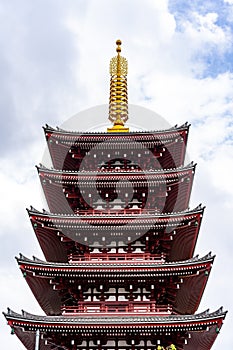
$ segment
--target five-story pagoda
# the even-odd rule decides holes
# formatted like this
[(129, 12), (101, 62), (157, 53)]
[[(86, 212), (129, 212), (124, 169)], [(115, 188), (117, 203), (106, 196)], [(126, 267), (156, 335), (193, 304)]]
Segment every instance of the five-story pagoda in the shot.
[(21, 255), (16, 259), (26, 280), (46, 316), (36, 316), (23, 311), (21, 315), (9, 309), (5, 316), (11, 328), (28, 350), (64, 349), (68, 350), (133, 349), (163, 349), (206, 350), (210, 349), (221, 327), (226, 314), (221, 308), (214, 312), (196, 313), (205, 288), (214, 258), (210, 253), (203, 257), (193, 256), (203, 214), (204, 208), (199, 206), (192, 210), (188, 208), (195, 168), (193, 163), (184, 166), (185, 151), (189, 128), (188, 124), (160, 131), (131, 131), (124, 125), (128, 118), (127, 89), (127, 60), (121, 56), (121, 42), (117, 40), (117, 56), (110, 61), (111, 84), (110, 88), (109, 118), (114, 125), (105, 132), (71, 132), (45, 126), (44, 130), (53, 165), (52, 170), (41, 165), (37, 168), (49, 210), (41, 212), (31, 207), (28, 212), (34, 230), (46, 260), (29, 259)]

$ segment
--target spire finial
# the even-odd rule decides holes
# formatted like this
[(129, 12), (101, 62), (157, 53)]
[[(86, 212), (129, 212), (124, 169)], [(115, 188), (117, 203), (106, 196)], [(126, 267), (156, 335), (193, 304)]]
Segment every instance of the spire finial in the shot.
[(129, 131), (129, 129), (124, 127), (124, 123), (128, 120), (128, 109), (127, 86), (127, 72), (128, 64), (126, 59), (120, 55), (121, 49), (121, 40), (117, 39), (116, 41), (117, 49), (116, 47), (117, 56), (113, 57), (110, 62), (110, 73), (111, 77), (110, 86), (109, 114), (109, 120), (115, 125), (111, 128), (108, 128), (108, 132), (122, 132)]
[(119, 53), (121, 52), (121, 44), (122, 44), (121, 40), (117, 39), (119, 40), (116, 40), (116, 46), (117, 44), (116, 52)]

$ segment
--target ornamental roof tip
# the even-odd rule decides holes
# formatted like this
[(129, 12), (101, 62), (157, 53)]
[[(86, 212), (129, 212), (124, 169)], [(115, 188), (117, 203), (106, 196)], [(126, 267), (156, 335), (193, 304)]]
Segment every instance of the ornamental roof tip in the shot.
[(201, 260), (210, 260), (214, 261), (214, 260), (216, 256), (217, 255), (212, 255), (212, 254), (211, 250), (210, 252), (201, 258)]
[(196, 255), (192, 258), (188, 260), (198, 261), (211, 259), (215, 257), (215, 255), (214, 257), (211, 252), (208, 253), (202, 257), (200, 259), (199, 254)]
[(46, 123), (44, 127), (42, 128), (47, 128), (54, 129), (54, 128)]
[(194, 316), (198, 317), (202, 317), (203, 315), (203, 317), (214, 316), (212, 317), (217, 316), (223, 316), (225, 317), (228, 311), (223, 311), (223, 306), (220, 307), (216, 310), (214, 312), (210, 312), (210, 309), (209, 308), (204, 311), (203, 312), (198, 314), (194, 314)]
[[(22, 315), (14, 311), (8, 307), (7, 308), (7, 312), (3, 312), (3, 314), (6, 318), (8, 315), (12, 316), (16, 316), (17, 317)], [(21, 311), (22, 313), (22, 310)]]
[(48, 168), (44, 165), (41, 163), (38, 164), (40, 165), (36, 165), (36, 168), (48, 169), (50, 168)]
[(210, 252), (208, 253), (202, 257), (199, 257), (199, 254), (198, 254), (195, 256), (187, 260), (182, 261), (184, 262), (199, 262), (206, 261), (210, 260), (213, 261), (215, 257), (216, 256), (211, 254), (213, 253)]
[(21, 253), (19, 253), (19, 257), (16, 256), (15, 259), (18, 261), (16, 262), (23, 261), (28, 261), (29, 262), (30, 261), (31, 263), (32, 260), (28, 258)]
[(46, 262), (34, 256), (32, 256), (32, 259), (29, 258), (25, 256), (21, 253), (20, 252), (19, 257), (15, 257), (18, 262), (22, 261), (29, 262), (45, 263)]
[(45, 262), (41, 259), (40, 259), (33, 255), (33, 257), (32, 257), (34, 262), (42, 263)]
[(198, 211), (199, 210), (203, 210), (207, 207), (205, 206), (203, 206), (201, 202), (198, 206), (193, 209), (194, 210)]
[(35, 208), (31, 205), (30, 204), (30, 208), (26, 208), (26, 210), (28, 213), (31, 212), (38, 213), (39, 215), (40, 211)]
[(209, 308), (200, 313), (196, 314), (193, 315), (197, 318), (201, 318), (204, 317), (213, 316), (213, 317), (215, 316), (224, 315), (225, 318), (225, 314), (226, 315), (228, 311), (223, 311), (223, 307), (222, 306), (216, 310), (212, 312), (211, 313)]

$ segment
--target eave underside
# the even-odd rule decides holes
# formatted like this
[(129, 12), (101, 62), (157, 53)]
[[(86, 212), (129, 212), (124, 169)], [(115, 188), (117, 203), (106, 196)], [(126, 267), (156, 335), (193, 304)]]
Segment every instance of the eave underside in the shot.
[[(115, 237), (112, 233), (113, 231), (109, 230), (107, 226), (102, 226), (103, 229), (95, 233), (95, 225), (90, 225), (82, 229), (81, 225), (73, 226), (68, 223), (62, 227), (52, 223), (49, 227), (38, 221), (32, 222), (34, 230), (40, 245), (45, 256), (48, 261), (61, 262), (67, 262), (69, 254), (76, 254), (82, 259), (91, 259), (91, 253), (94, 242), (98, 239), (100, 248), (104, 248), (103, 241), (103, 237), (107, 245), (111, 248), (111, 242)], [(187, 222), (187, 224), (179, 226), (179, 221), (174, 225), (163, 226), (158, 223), (150, 226), (145, 229), (145, 224), (143, 227), (145, 234), (131, 243), (131, 248), (133, 252), (140, 245), (144, 251), (151, 254), (151, 259), (154, 255), (163, 253), (168, 261), (186, 260), (193, 256), (199, 230), (201, 219), (194, 219)], [(128, 238), (132, 232), (132, 237), (138, 237), (136, 233), (140, 232), (140, 225), (134, 225), (131, 229), (129, 225), (119, 227), (115, 227), (114, 232), (124, 233), (124, 236)], [(99, 258), (105, 260), (110, 259), (114, 259), (114, 254), (105, 255), (100, 253)], [(118, 246), (122, 246), (127, 253), (128, 244), (124, 243)], [(146, 240), (148, 235), (149, 241)]]
[[(99, 335), (94, 336), (88, 332), (86, 336), (78, 337), (72, 333), (65, 336), (43, 332), (40, 333), (39, 350), (50, 350), (54, 349), (61, 350), (99, 350), (100, 346), (98, 343), (99, 339), (102, 343), (101, 346), (101, 350), (132, 350), (132, 341), (137, 341), (133, 348), (136, 350), (156, 350), (158, 339), (162, 345), (176, 344), (176, 350), (210, 350), (218, 334), (216, 332), (216, 326), (212, 326), (208, 331), (198, 332), (189, 331), (189, 336), (186, 337), (187, 344), (183, 344), (183, 339), (177, 345), (176, 343), (178, 336), (172, 334), (164, 337), (161, 332), (158, 336), (154, 335), (153, 332), (149, 333), (147, 331), (146, 336), (138, 336), (141, 330), (136, 330), (132, 331), (130, 336), (127, 337), (123, 336), (118, 336), (113, 333), (113, 336)], [(20, 327), (15, 327), (15, 333), (27, 350), (35, 350), (35, 331), (25, 331)]]
[[(40, 261), (18, 260), (18, 262), (27, 282), (40, 305), (46, 314), (55, 315), (61, 314), (62, 298), (61, 290), (67, 290), (66, 297), (73, 300), (73, 304), (77, 309), (82, 299), (75, 297), (77, 289), (81, 286), (83, 297), (87, 291), (87, 286), (99, 289), (102, 284), (104, 294), (109, 297), (108, 289), (120, 284), (125, 288), (130, 283), (133, 287), (135, 291), (139, 288), (146, 288), (150, 296), (152, 285), (154, 291), (159, 290), (150, 297), (151, 312), (159, 306), (158, 296), (155, 294), (160, 292), (161, 284), (160, 279), (164, 279), (163, 286), (167, 292), (167, 299), (171, 307), (172, 312), (183, 314), (192, 314), (197, 310), (207, 281), (214, 257), (208, 256), (199, 260), (192, 259), (183, 264), (156, 264), (150, 261), (138, 263), (127, 262), (113, 263), (94, 263), (64, 264), (53, 264)], [(101, 299), (98, 300), (100, 305), (109, 305), (109, 302), (101, 303)], [(69, 279), (74, 280), (73, 284), (69, 285)], [(115, 279), (119, 283), (108, 282)], [(111, 308), (120, 303), (111, 304)], [(125, 295), (127, 299), (128, 294), (126, 291)], [(142, 279), (146, 281), (142, 283)], [(97, 293), (97, 301), (99, 297)]]
[(40, 342), (42, 346), (39, 350), (52, 349), (43, 345), (44, 341), (55, 343), (56, 345), (69, 350), (90, 348), (83, 345), (83, 341), (93, 341), (92, 349), (99, 349), (97, 344), (102, 344), (101, 349), (114, 349), (107, 345), (107, 341), (116, 340), (126, 341), (126, 347), (118, 346), (115, 349), (132, 349), (132, 340), (134, 341), (135, 349), (154, 349), (153, 345), (158, 344), (158, 340), (166, 346), (172, 343), (176, 345), (178, 350), (209, 350), (213, 343), (221, 327), (226, 314), (221, 309), (212, 314), (206, 313), (190, 316), (147, 317), (131, 317), (92, 317), (44, 317), (32, 315), (24, 312), (22, 316), (11, 311), (5, 314), (9, 324), (15, 331), (28, 350), (34, 350), (33, 348), (35, 333), (37, 329), (43, 337)]

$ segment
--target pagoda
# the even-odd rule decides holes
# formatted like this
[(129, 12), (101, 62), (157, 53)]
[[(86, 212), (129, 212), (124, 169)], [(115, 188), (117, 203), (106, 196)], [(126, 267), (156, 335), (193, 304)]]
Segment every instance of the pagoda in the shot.
[(210, 350), (222, 326), (226, 313), (221, 308), (213, 312), (197, 312), (215, 258), (210, 252), (203, 257), (195, 256), (194, 252), (205, 208), (200, 205), (193, 209), (189, 209), (189, 202), (195, 170), (195, 164), (184, 165), (189, 128), (189, 124), (158, 131), (131, 131), (125, 124), (128, 118), (127, 83), (127, 60), (121, 56), (121, 41), (117, 40), (117, 55), (110, 61), (110, 88), (109, 118), (113, 125), (104, 132), (84, 132), (68, 131), (46, 125), (44, 131), (53, 166), (50, 170), (41, 164), (37, 168), (49, 210), (39, 211), (32, 207), (27, 210), (34, 231), (46, 260), (28, 258), (20, 254), (17, 260), (20, 270), (43, 311), (43, 316), (34, 315), (24, 311), (20, 314), (9, 309), (4, 313), (12, 333), (17, 335), (27, 350), (102, 350), (143, 350)]

